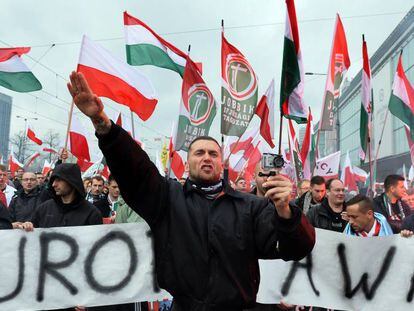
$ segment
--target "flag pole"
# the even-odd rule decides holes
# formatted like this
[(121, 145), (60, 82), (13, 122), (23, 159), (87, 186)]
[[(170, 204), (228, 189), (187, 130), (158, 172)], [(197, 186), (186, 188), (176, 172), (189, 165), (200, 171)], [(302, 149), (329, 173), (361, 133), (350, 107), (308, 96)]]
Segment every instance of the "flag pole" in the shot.
[(135, 139), (135, 133), (134, 118), (133, 112), (130, 108), (131, 119), (131, 123), (132, 135), (135, 141), (136, 137)]
[[(71, 105), (70, 107), (68, 123), (66, 135), (64, 147), (63, 151), (66, 151), (68, 146), (69, 135), (71, 126), (73, 113), (74, 105), (74, 100), (72, 99)], [(62, 159), (62, 162), (65, 162), (65, 159)]]
[[(223, 179), (225, 184), (229, 184), (229, 158), (231, 154), (231, 151), (227, 159), (224, 160), (223, 165)], [(224, 136), (225, 135), (221, 134), (221, 139), (222, 147), (221, 145), (222, 159), (224, 156), (225, 149), (224, 140)], [(222, 36), (224, 33), (224, 19), (221, 20), (221, 24)], [(222, 120), (221, 121), (222, 123)], [(237, 146), (237, 143), (236, 144)]]

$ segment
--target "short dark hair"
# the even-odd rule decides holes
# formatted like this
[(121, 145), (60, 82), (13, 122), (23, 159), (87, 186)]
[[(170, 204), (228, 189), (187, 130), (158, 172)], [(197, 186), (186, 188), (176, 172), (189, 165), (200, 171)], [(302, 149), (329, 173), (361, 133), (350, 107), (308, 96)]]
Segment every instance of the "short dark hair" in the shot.
[(310, 185), (312, 186), (313, 185), (321, 185), (325, 183), (325, 179), (323, 177), (316, 175), (317, 176), (313, 176), (310, 181)]
[(204, 140), (211, 141), (215, 142), (218, 146), (220, 149), (221, 147), (217, 140), (210, 136), (198, 136), (200, 137), (196, 137), (190, 144), (188, 148), (188, 150), (191, 150), (192, 145), (196, 142), (200, 140)]
[(42, 175), (44, 174), (40, 171), (35, 172), (36, 176), (37, 175), (43, 174)]
[(115, 181), (116, 183), (116, 181), (113, 175), (111, 173), (108, 178), (108, 184), (109, 184), (113, 181)]
[(399, 181), (403, 181), (405, 180), (404, 177), (400, 176), (401, 175), (392, 174), (387, 176), (384, 181), (384, 187), (385, 191), (387, 191), (389, 190), (391, 186), (395, 186), (397, 185)]
[(332, 178), (327, 181), (326, 182), (326, 189), (329, 190), (330, 190), (332, 182), (336, 180), (340, 181), (342, 184), (342, 181), (338, 178)]
[(0, 165), (0, 170), (5, 172), (7, 169), (5, 165), (1, 164)]
[(348, 201), (346, 203), (346, 207), (349, 207), (347, 206), (358, 204), (359, 208), (362, 212), (367, 213), (369, 210), (374, 211), (374, 205), (373, 200), (366, 196), (361, 194), (358, 194), (352, 198)]
[(95, 180), (102, 181), (104, 184), (105, 182), (102, 176), (98, 175), (94, 175), (92, 178), (92, 183), (94, 179)]

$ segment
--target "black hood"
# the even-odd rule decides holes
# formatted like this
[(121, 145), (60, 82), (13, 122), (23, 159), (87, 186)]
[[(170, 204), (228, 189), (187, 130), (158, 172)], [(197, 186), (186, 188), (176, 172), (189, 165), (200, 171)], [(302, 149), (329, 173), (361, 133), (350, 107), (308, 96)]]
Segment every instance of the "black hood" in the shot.
[(84, 198), (86, 195), (82, 181), (80, 167), (76, 164), (66, 163), (62, 163), (55, 167), (49, 181), (49, 186), (55, 196), (55, 192), (52, 186), (54, 179), (58, 177), (59, 178), (67, 182), (74, 188), (81, 198)]

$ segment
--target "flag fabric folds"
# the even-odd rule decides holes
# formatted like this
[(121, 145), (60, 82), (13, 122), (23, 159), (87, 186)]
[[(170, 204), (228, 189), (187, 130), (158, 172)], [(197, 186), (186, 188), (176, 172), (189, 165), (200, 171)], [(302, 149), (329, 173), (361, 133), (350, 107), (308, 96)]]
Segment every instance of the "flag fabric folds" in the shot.
[(256, 108), (256, 114), (260, 117), (261, 121), (260, 126), (260, 134), (269, 145), (272, 148), (276, 147), (273, 142), (275, 128), (274, 130), (275, 121), (274, 114), (275, 116), (274, 91), (274, 82), (273, 78), (265, 94), (263, 95)]
[(86, 36), (84, 36), (82, 42), (77, 71), (82, 73), (85, 77), (93, 93), (99, 96), (107, 97), (120, 104), (127, 106), (143, 120), (147, 120), (152, 114), (157, 104), (157, 100), (154, 89), (149, 79), (137, 70), (137, 69), (114, 56), (100, 45), (94, 42)]

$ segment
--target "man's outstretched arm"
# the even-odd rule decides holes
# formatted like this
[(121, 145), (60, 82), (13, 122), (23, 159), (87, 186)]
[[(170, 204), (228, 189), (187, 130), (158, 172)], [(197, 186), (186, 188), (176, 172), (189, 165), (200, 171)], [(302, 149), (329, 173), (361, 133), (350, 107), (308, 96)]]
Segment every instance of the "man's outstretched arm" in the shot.
[(85, 79), (81, 73), (72, 72), (68, 86), (69, 91), (75, 104), (84, 114), (90, 118), (96, 130), (96, 133), (99, 140), (99, 146), (105, 157), (110, 170), (118, 183), (123, 197), (129, 206), (133, 209), (152, 226), (162, 214), (164, 204), (168, 192), (166, 180), (159, 174), (158, 170), (146, 154), (127, 132), (120, 127), (112, 123), (103, 111), (103, 105), (101, 101), (90, 89)]

